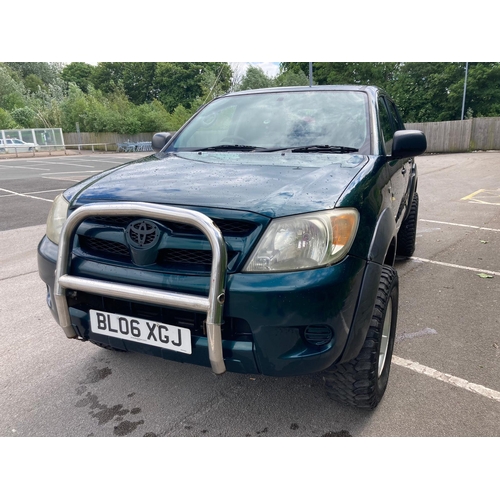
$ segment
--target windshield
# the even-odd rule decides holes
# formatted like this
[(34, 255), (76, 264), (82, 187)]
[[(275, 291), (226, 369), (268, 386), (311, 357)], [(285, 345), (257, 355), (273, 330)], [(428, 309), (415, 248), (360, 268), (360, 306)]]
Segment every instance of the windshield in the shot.
[(169, 147), (167, 151), (191, 151), (228, 145), (233, 146), (248, 146), (240, 149), (251, 151), (249, 147), (271, 149), (305, 148), (312, 145), (331, 146), (340, 146), (344, 148), (353, 148), (362, 153), (369, 153), (369, 128), (366, 93), (356, 91), (317, 91), (271, 92), (267, 93), (229, 96), (215, 100), (203, 109), (182, 131)]

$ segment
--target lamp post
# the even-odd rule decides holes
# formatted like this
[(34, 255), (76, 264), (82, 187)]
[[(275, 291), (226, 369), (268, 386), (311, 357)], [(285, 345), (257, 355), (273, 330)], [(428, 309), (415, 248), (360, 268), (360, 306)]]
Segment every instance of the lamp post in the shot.
[(313, 84), (313, 80), (312, 76), (313, 72), (312, 66), (312, 62), (309, 62), (309, 85), (311, 88)]
[(464, 118), (465, 103), (466, 93), (467, 82), (468, 70), (468, 62), (466, 62), (465, 75), (464, 87), (463, 96), (462, 108), (461, 119), (462, 121)]

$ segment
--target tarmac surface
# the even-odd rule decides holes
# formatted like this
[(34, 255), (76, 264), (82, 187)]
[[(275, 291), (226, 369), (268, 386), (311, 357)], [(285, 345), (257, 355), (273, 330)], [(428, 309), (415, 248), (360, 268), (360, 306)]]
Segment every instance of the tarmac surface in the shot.
[(45, 305), (45, 286), (37, 274), (36, 247), (45, 232), (45, 222), (53, 199), (66, 188), (90, 175), (139, 157), (141, 153), (97, 154), (0, 159), (0, 401), (0, 436), (326, 436), (495, 436), (500, 436), (500, 214), (500, 151), (451, 155), (432, 155), (418, 158), (420, 207), (416, 251), (413, 259), (396, 262), (400, 280), (400, 304), (396, 343), (388, 388), (381, 404), (371, 413), (333, 403), (324, 392), (320, 375), (286, 378), (275, 378), (227, 373), (219, 377), (206, 368), (173, 362), (134, 353), (109, 352), (91, 344), (67, 340)]

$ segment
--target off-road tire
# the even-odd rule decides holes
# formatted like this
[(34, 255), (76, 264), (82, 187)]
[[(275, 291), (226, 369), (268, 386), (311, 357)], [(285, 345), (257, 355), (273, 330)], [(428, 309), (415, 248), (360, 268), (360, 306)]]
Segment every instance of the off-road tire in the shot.
[[(385, 392), (388, 381), (396, 331), (399, 289), (398, 276), (396, 270), (389, 266), (383, 266), (381, 277), (369, 330), (365, 341), (361, 350), (356, 358), (348, 362), (332, 366), (323, 372), (323, 377), (327, 393), (334, 400), (357, 408), (374, 409), (380, 402)], [(384, 359), (380, 360), (381, 348), (384, 343), (383, 336), (387, 334), (386, 346)]]
[(409, 213), (407, 217), (403, 222), (398, 232), (397, 239), (397, 255), (403, 257), (410, 257), (413, 255), (415, 248), (417, 224), (418, 220), (419, 197), (417, 192), (415, 191)]

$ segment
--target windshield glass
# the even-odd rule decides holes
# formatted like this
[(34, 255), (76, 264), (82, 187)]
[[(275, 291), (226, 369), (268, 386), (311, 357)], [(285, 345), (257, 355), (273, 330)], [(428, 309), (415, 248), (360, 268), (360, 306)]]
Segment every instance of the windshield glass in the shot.
[(251, 146), (258, 148), (283, 149), (319, 145), (339, 146), (355, 148), (361, 153), (369, 153), (369, 128), (366, 93), (356, 91), (317, 91), (272, 92), (259, 94), (235, 95), (218, 99), (208, 105), (190, 122), (169, 147), (167, 151), (190, 151), (224, 145)]

